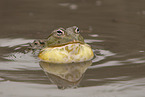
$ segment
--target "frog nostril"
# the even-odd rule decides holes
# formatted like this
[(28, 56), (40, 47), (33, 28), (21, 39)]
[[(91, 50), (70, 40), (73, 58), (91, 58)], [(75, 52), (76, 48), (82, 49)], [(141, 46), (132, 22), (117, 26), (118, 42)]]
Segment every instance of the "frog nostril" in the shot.
[(41, 45), (42, 43), (42, 45), (46, 43), (42, 42), (40, 42)]
[(57, 42), (60, 43), (60, 41)]

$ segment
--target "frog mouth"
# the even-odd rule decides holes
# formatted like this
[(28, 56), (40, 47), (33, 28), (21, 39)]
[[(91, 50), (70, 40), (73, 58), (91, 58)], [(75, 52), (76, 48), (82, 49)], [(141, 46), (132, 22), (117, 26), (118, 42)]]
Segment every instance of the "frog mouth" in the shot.
[(52, 47), (59, 47), (64, 46), (70, 44), (79, 44), (77, 43), (82, 44), (86, 44), (84, 42), (78, 41), (72, 41), (70, 42), (64, 43), (59, 45), (53, 46), (49, 46)]

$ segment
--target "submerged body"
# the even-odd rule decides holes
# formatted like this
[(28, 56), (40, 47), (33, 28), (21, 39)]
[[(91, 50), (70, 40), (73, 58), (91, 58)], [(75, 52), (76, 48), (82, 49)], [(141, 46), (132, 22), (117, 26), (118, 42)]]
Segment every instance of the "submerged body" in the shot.
[(80, 62), (87, 61), (93, 58), (94, 55), (92, 50), (90, 46), (84, 42), (84, 40), (82, 36), (80, 35), (78, 27), (74, 26), (66, 29), (60, 28), (56, 30), (53, 31), (48, 38), (48, 39), (45, 40), (44, 45), (44, 46), (40, 52), (38, 56), (42, 61), (44, 61), (54, 63), (65, 63)]

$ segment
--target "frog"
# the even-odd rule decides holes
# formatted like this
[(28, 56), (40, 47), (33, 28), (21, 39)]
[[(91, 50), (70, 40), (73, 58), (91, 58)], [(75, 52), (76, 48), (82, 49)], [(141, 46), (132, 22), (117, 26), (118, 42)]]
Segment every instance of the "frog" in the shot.
[(48, 38), (40, 40), (35, 40), (31, 45), (32, 48), (35, 49), (39, 49), (40, 51), (38, 55), (39, 59), (46, 62), (55, 63), (64, 63), (81, 62), (91, 60), (94, 56), (93, 50), (92, 50), (91, 46), (84, 42), (84, 39), (80, 33), (80, 31), (78, 27), (77, 26), (73, 26), (65, 29), (61, 27), (52, 31), (52, 32), (48, 37)]
[(42, 39), (34, 40), (34, 42), (30, 44), (31, 49), (42, 49), (44, 47), (58, 46), (68, 44), (66, 43), (70, 43), (77, 42), (84, 43), (84, 39), (80, 34), (79, 28), (76, 26), (72, 26), (74, 27), (69, 27), (65, 29), (61, 27), (57, 29), (56, 29), (53, 31), (52, 32), (48, 37), (47, 39)]

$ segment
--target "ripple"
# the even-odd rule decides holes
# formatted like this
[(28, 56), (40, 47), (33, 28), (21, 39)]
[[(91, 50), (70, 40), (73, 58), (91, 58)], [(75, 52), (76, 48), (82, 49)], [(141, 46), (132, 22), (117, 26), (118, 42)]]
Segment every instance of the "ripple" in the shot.
[(125, 64), (118, 62), (120, 61), (111, 61), (98, 65), (94, 65), (88, 68), (91, 69), (99, 68), (103, 67), (116, 66), (124, 65)]
[(24, 62), (30, 62), (38, 60), (36, 56), (35, 58), (31, 52), (30, 52), (26, 54), (19, 52), (15, 52), (17, 53), (12, 53), (4, 55), (3, 58), (8, 60), (20, 62), (26, 61)]
[(60, 3), (57, 5), (64, 7), (68, 7), (72, 10), (74, 10), (78, 9), (78, 5), (77, 4), (69, 3)]
[(99, 40), (93, 39), (95, 40), (91, 39), (87, 39), (83, 40), (87, 43), (91, 43), (98, 42), (103, 42), (103, 40)]
[(38, 58), (33, 56), (31, 53), (32, 52), (30, 52), (26, 54), (18, 52), (14, 53), (6, 54), (2, 57), (5, 59), (10, 60), (8, 61), (0, 62), (0, 70), (17, 70), (21, 68), (33, 69), (36, 68), (34, 69), (40, 68), (39, 63), (38, 65), (39, 59)]
[(34, 39), (30, 39), (18, 38), (13, 39), (7, 38), (2, 38), (4, 39), (0, 39), (0, 47), (11, 47), (16, 46), (21, 44), (30, 43), (28, 42), (33, 42)]
[[(144, 82), (145, 80), (144, 78), (142, 79), (133, 80), (125, 81), (118, 81), (114, 83), (106, 85), (99, 86), (95, 87), (96, 86), (90, 87), (82, 87), (77, 89), (73, 89), (61, 90), (55, 89), (58, 88), (53, 85), (49, 85), (33, 84), (25, 83), (21, 82), (2, 82), (0, 85), (1, 86), (0, 88), (3, 97), (22, 97), (32, 96), (30, 97), (37, 96), (43, 96), (60, 97), (144, 97), (144, 93), (145, 89), (144, 86), (145, 86)], [(14, 88), (16, 89), (13, 89)], [(10, 92), (7, 92), (8, 91)], [(32, 92), (29, 92), (30, 91)]]
[(136, 58), (128, 59), (124, 62), (136, 63), (145, 63), (145, 58), (144, 57), (142, 58)]
[(117, 54), (111, 52), (107, 50), (103, 50), (99, 49), (100, 50), (96, 49), (95, 48), (94, 52), (99, 52), (99, 54), (95, 53), (95, 58), (91, 61), (93, 62), (97, 62), (104, 59), (109, 56), (113, 56)]
[(0, 77), (0, 82), (3, 81), (4, 81), (4, 79)]
[(89, 36), (94, 37), (98, 37), (100, 35), (96, 34), (89, 34)]

